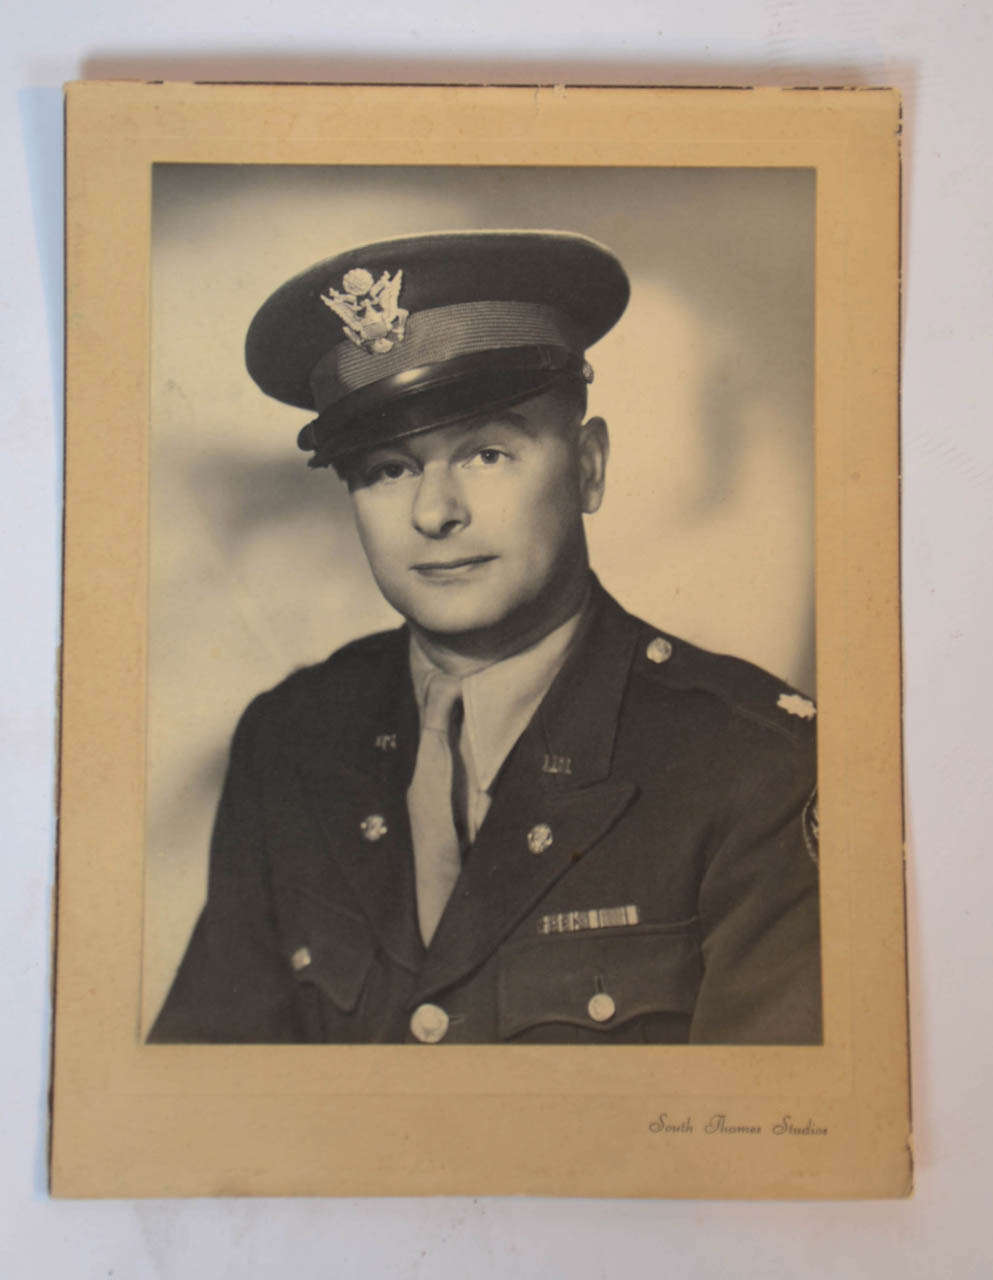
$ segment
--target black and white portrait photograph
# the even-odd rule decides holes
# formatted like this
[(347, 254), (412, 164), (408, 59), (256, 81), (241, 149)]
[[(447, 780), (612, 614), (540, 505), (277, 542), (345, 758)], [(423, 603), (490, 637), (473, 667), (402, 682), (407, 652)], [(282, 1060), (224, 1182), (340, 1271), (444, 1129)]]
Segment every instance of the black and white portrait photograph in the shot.
[(151, 1044), (468, 1044), (818, 1046), (822, 1040), (814, 604), (814, 170), (801, 167), (302, 166), (156, 163), (152, 168), (149, 614), (142, 1040)]

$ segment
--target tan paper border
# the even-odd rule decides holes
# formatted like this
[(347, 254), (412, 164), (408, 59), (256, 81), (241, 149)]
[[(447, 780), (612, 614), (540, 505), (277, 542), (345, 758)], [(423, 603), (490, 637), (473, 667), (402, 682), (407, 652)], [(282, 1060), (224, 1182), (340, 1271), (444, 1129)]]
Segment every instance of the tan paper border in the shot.
[[(598, 1196), (842, 1197), (906, 1195), (910, 1186), (901, 796), (897, 433), (899, 100), (892, 91), (670, 90), (93, 84), (71, 85), (67, 98), (67, 437), (60, 841), (52, 1185), (57, 1196), (127, 1196), (262, 1194), (549, 1194)], [(646, 1047), (447, 1046), (437, 1053), (419, 1046), (143, 1046), (139, 1041), (144, 818), (146, 613), (148, 574), (149, 233), (152, 162), (222, 163), (811, 166), (817, 169), (816, 557), (825, 1041), (820, 1048)], [(760, 1136), (703, 1135), (705, 1120), (723, 1111), (731, 1124), (763, 1125)], [(694, 1135), (659, 1134), (650, 1127), (660, 1114), (697, 1119)], [(771, 1127), (785, 1115), (827, 1131), (819, 1136), (775, 1136)]]

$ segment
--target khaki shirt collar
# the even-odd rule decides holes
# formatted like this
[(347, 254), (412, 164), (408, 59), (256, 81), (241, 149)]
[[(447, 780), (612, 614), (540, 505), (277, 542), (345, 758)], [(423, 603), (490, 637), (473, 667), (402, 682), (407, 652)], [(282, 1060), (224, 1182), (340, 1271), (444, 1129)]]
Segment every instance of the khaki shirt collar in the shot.
[[(483, 667), (461, 677), (464, 721), (461, 749), (467, 760), (474, 785), (481, 791), (489, 791), (506, 758), (532, 718), (564, 662), (583, 615), (583, 608), (535, 645), (510, 657)], [(438, 670), (412, 634), (410, 645), (410, 667), (418, 710), (422, 715), (429, 680)]]

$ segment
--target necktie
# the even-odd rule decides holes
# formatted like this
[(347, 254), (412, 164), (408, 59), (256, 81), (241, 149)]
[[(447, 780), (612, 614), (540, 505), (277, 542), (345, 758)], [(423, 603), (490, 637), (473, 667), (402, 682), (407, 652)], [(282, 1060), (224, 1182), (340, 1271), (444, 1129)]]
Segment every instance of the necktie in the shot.
[(451, 740), (453, 713), (460, 702), (460, 682), (453, 677), (433, 672), (427, 684), (418, 751), (413, 777), (406, 797), (414, 851), (416, 894), (420, 929), (425, 945), (429, 944), (461, 870), (461, 851), (453, 811), (453, 760)]

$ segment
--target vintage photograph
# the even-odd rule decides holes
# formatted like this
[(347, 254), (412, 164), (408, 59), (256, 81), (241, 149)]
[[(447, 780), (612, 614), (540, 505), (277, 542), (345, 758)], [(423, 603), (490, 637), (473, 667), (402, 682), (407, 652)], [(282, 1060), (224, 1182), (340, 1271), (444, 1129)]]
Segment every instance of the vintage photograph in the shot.
[(910, 1186), (902, 829), (898, 541), (899, 99), (890, 93), (263, 85), (85, 85), (67, 93), (66, 509), (52, 1184), (58, 1195), (480, 1195), (792, 1197), (906, 1195)]
[(816, 172), (811, 168), (286, 165), (156, 163), (151, 167), (151, 361), (148, 675), (142, 1041), (153, 1044), (297, 1044), (820, 1045), (822, 1037), (814, 607), (814, 285)]

